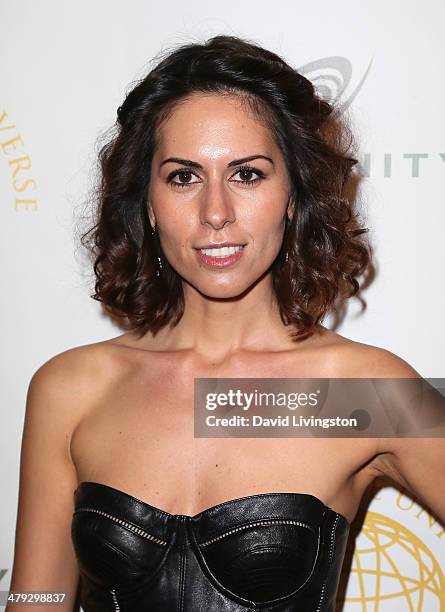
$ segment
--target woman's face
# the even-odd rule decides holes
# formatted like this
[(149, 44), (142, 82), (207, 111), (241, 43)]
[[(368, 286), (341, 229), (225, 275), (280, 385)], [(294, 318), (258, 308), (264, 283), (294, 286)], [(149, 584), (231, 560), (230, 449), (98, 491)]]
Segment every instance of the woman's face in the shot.
[[(195, 94), (177, 105), (170, 116), (158, 130), (158, 146), (152, 159), (151, 178), (148, 196), (150, 221), (153, 227), (156, 223), (164, 255), (177, 273), (188, 283), (207, 296), (217, 298), (235, 297), (245, 291), (267, 271), (278, 254), (282, 243), (285, 217), (289, 204), (289, 181), (283, 157), (268, 128), (256, 119), (237, 97), (212, 94)], [(233, 249), (201, 252), (201, 248), (225, 242), (239, 246), (234, 254)]]

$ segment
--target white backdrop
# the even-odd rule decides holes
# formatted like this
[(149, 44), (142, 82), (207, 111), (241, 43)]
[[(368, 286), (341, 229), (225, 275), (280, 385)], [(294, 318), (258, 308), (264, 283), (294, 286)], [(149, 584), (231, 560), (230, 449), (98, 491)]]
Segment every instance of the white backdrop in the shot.
[[(50, 357), (66, 349), (112, 337), (122, 332), (101, 314), (100, 304), (90, 299), (89, 272), (80, 258), (73, 236), (73, 223), (88, 192), (95, 158), (95, 139), (115, 121), (116, 111), (131, 81), (143, 75), (151, 58), (166, 47), (223, 33), (250, 38), (284, 56), (289, 62), (348, 105), (360, 146), (360, 161), (368, 177), (361, 183), (379, 267), (376, 280), (365, 293), (369, 309), (358, 317), (358, 302), (351, 302), (346, 319), (337, 331), (355, 340), (387, 348), (412, 364), (425, 377), (445, 377), (443, 357), (445, 296), (443, 277), (445, 212), (443, 207), (445, 150), (443, 112), (443, 85), (445, 4), (439, 0), (421, 4), (412, 0), (363, 3), (330, 0), (240, 3), (230, 0), (211, 5), (205, 0), (178, 3), (106, 0), (24, 1), (0, 3), (0, 215), (3, 287), (2, 298), (1, 472), (0, 589), (8, 589), (12, 564), (18, 483), (19, 453), (27, 386), (34, 371)], [(344, 611), (411, 611), (434, 612), (445, 609), (445, 529), (406, 494), (386, 485), (373, 496), (356, 540), (350, 537), (354, 552)]]

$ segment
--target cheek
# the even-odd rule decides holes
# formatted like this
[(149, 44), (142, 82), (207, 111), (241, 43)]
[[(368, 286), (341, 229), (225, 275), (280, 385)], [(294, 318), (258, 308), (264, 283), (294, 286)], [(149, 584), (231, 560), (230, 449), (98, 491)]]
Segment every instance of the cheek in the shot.
[(187, 256), (187, 252), (191, 250), (191, 238), (194, 234), (194, 226), (190, 218), (181, 211), (177, 213), (173, 210), (165, 207), (158, 216), (159, 225), (162, 227), (162, 234), (161, 245), (164, 252), (168, 259), (173, 263), (178, 263)]
[(277, 214), (277, 211), (270, 212), (270, 206), (261, 213), (256, 214), (254, 219), (252, 219), (249, 228), (249, 230), (256, 244), (265, 248), (275, 248), (276, 244), (281, 242), (283, 237), (284, 225), (283, 214)]
[(170, 222), (166, 223), (164, 220), (163, 229), (163, 238), (162, 242), (163, 248), (167, 255), (174, 256), (184, 251), (187, 244), (187, 232), (186, 228), (178, 223), (172, 224)]

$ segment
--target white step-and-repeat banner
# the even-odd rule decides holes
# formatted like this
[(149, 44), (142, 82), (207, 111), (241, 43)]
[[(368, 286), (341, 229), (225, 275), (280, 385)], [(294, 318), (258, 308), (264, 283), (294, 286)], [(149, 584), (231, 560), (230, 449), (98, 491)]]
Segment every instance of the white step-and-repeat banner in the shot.
[[(222, 33), (247, 37), (277, 52), (314, 82), (320, 92), (345, 104), (359, 144), (363, 179), (361, 189), (378, 265), (377, 276), (365, 294), (369, 308), (361, 315), (355, 300), (337, 331), (351, 339), (386, 348), (402, 357), (426, 377), (444, 377), (445, 311), (444, 197), (445, 145), (443, 101), (445, 3), (435, 0), (422, 4), (412, 0), (365, 3), (326, 0), (241, 3), (232, 0), (216, 3), (200, 0), (185, 3), (105, 0), (26, 0), (0, 3), (0, 215), (2, 267), (2, 373), (0, 427), (1, 520), (0, 539), (0, 589), (8, 589), (12, 567), (18, 486), (19, 455), (27, 386), (34, 371), (51, 356), (70, 348), (122, 334), (91, 297), (91, 279), (73, 230), (90, 190), (98, 137), (115, 121), (116, 111), (130, 83), (144, 74), (151, 58), (164, 48)], [(434, 612), (445, 610), (445, 531), (414, 498), (385, 482), (366, 497), (357, 533), (350, 532), (350, 560), (339, 592), (345, 611)]]

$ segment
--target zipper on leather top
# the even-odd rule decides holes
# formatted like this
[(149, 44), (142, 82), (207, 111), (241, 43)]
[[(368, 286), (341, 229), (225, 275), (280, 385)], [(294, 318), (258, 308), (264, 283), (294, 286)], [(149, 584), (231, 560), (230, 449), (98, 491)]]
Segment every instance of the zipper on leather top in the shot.
[(167, 546), (167, 542), (159, 538), (139, 527), (131, 523), (101, 510), (95, 508), (87, 507), (82, 507), (77, 509), (74, 513), (75, 514), (79, 512), (91, 512), (96, 513), (109, 519), (123, 526), (134, 533), (146, 539), (163, 546)]
[(120, 607), (118, 602), (116, 593), (116, 589), (111, 589), (110, 591), (113, 601), (114, 608), (115, 612), (120, 612)]
[(233, 528), (225, 532), (206, 541), (199, 544), (201, 547), (209, 545), (226, 537), (230, 535), (241, 531), (259, 526), (264, 526), (282, 524), (294, 525), (306, 528), (313, 532), (314, 530), (312, 526), (304, 522), (296, 520), (290, 519), (265, 519), (263, 520)]

